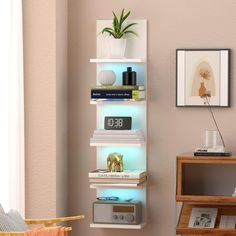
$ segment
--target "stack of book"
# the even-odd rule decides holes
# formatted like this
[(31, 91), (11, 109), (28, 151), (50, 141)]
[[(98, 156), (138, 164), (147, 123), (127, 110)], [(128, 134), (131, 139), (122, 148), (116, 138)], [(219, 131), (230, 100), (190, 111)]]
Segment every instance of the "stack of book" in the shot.
[(142, 143), (145, 141), (141, 130), (101, 130), (97, 129), (99, 130), (94, 130), (94, 132), (93, 136), (90, 140), (90, 144), (94, 144), (111, 143), (124, 143), (131, 144)]
[(147, 177), (147, 172), (143, 170), (126, 170), (123, 172), (109, 172), (108, 170), (104, 169), (97, 169), (97, 170), (90, 171), (88, 175), (90, 184), (91, 183), (94, 183), (99, 184), (97, 183), (110, 184), (140, 184), (146, 181)]
[(91, 100), (95, 101), (98, 100), (144, 100), (146, 95), (146, 90), (145, 92), (144, 86), (131, 86), (127, 85), (129, 86), (95, 86), (97, 87), (91, 89)]

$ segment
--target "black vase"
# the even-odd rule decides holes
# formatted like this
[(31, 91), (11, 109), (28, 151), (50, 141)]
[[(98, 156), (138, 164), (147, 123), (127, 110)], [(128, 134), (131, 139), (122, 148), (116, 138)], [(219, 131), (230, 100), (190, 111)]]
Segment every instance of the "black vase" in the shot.
[(124, 71), (122, 74), (123, 81), (123, 85), (136, 85), (136, 74), (138, 74), (134, 71), (132, 71), (132, 67), (127, 67), (127, 71)]

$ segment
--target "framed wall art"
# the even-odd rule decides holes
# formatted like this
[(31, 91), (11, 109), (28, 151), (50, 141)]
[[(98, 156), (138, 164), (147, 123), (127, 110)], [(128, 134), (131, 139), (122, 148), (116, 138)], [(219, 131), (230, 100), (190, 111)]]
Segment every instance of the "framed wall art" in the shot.
[(229, 87), (230, 53), (230, 49), (177, 49), (176, 52), (176, 107), (189, 106), (206, 106), (205, 101), (201, 97), (207, 94), (210, 98), (210, 105), (220, 107), (229, 107), (230, 105)]

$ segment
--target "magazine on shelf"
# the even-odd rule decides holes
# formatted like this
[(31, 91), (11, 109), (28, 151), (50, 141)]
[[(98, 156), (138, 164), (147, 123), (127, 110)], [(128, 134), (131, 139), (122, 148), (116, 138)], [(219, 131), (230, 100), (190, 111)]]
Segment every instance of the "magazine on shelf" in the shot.
[(236, 220), (236, 216), (234, 215), (221, 215), (220, 221), (219, 228), (226, 228), (233, 229), (235, 228)]
[(109, 178), (126, 179), (139, 179), (144, 177), (147, 176), (147, 172), (143, 170), (125, 170), (122, 172), (109, 172), (108, 170), (104, 169), (97, 169), (90, 172), (89, 173), (89, 178)]
[(215, 225), (217, 214), (218, 209), (216, 208), (192, 208), (192, 210), (190, 218), (188, 227), (195, 228), (214, 228), (215, 226)]

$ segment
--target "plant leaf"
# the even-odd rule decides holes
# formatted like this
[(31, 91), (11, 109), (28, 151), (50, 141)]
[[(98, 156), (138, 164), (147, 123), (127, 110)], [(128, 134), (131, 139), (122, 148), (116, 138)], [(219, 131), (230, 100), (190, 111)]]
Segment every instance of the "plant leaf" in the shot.
[(130, 33), (135, 35), (138, 36), (138, 34), (131, 30), (129, 29), (134, 25), (138, 23), (132, 23), (128, 25), (123, 29), (122, 30), (122, 26), (124, 22), (128, 17), (130, 15), (131, 11), (125, 13), (125, 11), (123, 7), (121, 14), (118, 19), (116, 14), (112, 11), (113, 16), (112, 27), (105, 27), (100, 33), (104, 34), (105, 32), (109, 34), (111, 37), (111, 35), (115, 38), (122, 38), (124, 34), (126, 34)]
[(107, 30), (112, 31), (113, 31), (113, 29), (109, 27), (105, 27), (101, 32), (103, 34), (105, 32), (107, 32)]
[(113, 12), (112, 12), (114, 17), (113, 20), (113, 27), (116, 35), (117, 34), (120, 32), (119, 21), (115, 13)]
[(139, 35), (135, 32), (130, 30), (127, 31), (123, 32), (121, 36), (121, 37), (126, 34), (133, 34), (137, 36)]
[(122, 19), (121, 25), (122, 27), (123, 22), (127, 19), (131, 12), (130, 10)]
[(107, 33), (111, 35), (115, 38), (116, 38), (116, 36), (113, 29), (108, 27), (107, 27), (103, 29), (101, 33), (102, 33), (102, 34), (106, 32)]
[(127, 30), (128, 29), (134, 25), (138, 24), (136, 23), (132, 23), (128, 25), (121, 31), (122, 34), (126, 32)]
[(122, 12), (120, 18), (119, 26), (120, 28), (121, 29), (123, 21), (124, 12), (124, 8), (123, 7)]

